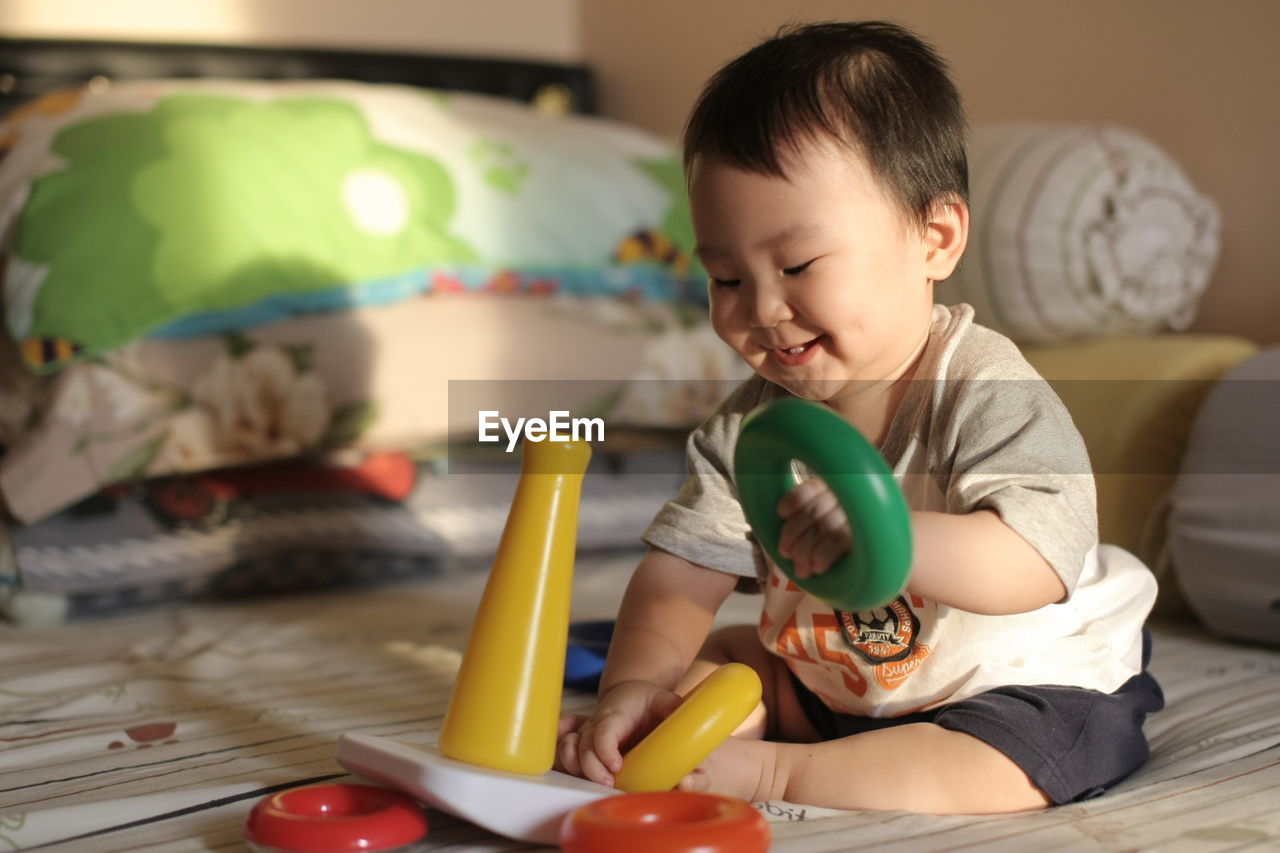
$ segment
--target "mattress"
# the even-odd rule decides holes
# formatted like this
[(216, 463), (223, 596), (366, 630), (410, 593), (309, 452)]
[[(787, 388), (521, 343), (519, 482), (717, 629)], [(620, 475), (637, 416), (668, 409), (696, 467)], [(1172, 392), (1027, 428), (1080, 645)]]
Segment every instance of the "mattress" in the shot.
[[(306, 783), (349, 778), (335, 758), (336, 740), (345, 731), (434, 743), (485, 574), (467, 570), (394, 585), (275, 599), (189, 602), (134, 615), (36, 630), (0, 626), (0, 849), (178, 851), (243, 849), (242, 823), (254, 803), (270, 792)], [(1146, 722), (1153, 755), (1145, 767), (1102, 798), (1031, 814), (976, 817), (833, 811), (780, 802), (756, 803), (771, 823), (774, 851), (1071, 850), (1275, 850), (1280, 838), (1280, 651), (1218, 641), (1193, 626), (1155, 625), (1152, 669), (1166, 691), (1168, 708)], [(575, 576), (573, 619), (611, 617), (637, 553), (580, 553)], [(422, 850), (533, 850), (433, 810)], [(736, 593), (720, 614), (723, 622), (752, 620), (759, 599)], [(589, 706), (590, 695), (566, 690), (566, 708)]]

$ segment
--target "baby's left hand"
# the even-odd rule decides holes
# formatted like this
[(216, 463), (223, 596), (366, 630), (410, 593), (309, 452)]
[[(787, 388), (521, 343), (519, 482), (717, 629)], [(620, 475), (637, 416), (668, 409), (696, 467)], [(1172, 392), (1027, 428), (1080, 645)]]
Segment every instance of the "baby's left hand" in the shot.
[(779, 501), (778, 512), (785, 519), (779, 541), (779, 552), (792, 561), (798, 578), (804, 578), (826, 572), (840, 556), (849, 551), (852, 545), (852, 537), (847, 517), (830, 488), (820, 479), (809, 479), (795, 486)]

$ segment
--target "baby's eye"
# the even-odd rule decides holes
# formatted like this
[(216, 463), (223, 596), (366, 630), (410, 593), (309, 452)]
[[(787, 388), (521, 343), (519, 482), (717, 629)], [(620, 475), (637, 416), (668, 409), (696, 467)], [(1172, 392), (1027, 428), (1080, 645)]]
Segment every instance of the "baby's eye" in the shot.
[(709, 277), (712, 284), (718, 287), (735, 287), (740, 284), (740, 279), (721, 279), (713, 277)]
[(814, 262), (811, 260), (803, 264), (783, 269), (783, 274), (787, 276), (795, 276), (802, 273)]

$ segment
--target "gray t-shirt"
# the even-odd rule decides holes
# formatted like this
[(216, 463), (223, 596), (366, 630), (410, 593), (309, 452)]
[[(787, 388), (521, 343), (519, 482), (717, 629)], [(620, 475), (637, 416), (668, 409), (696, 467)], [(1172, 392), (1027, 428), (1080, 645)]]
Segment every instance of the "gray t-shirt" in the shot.
[(837, 711), (887, 717), (953, 701), (1005, 684), (1071, 684), (1110, 692), (1138, 671), (1141, 626), (1154, 598), (1154, 578), (1136, 559), (1118, 549), (1097, 547), (1096, 493), (1085, 447), (1064, 405), (1007, 338), (973, 323), (972, 308), (938, 306), (919, 366), (880, 447), (912, 509), (962, 514), (990, 508), (1043, 555), (1070, 593), (1064, 601), (1027, 614), (986, 617), (906, 594), (883, 609), (860, 614), (835, 611), (802, 592), (774, 567), (755, 542), (736, 495), (731, 457), (744, 416), (757, 406), (789, 393), (757, 376), (743, 383), (689, 439), (687, 449), (688, 477), (679, 494), (661, 510), (643, 537), (648, 544), (709, 568), (758, 579), (765, 594), (759, 634), (768, 649), (784, 657), (795, 674)]

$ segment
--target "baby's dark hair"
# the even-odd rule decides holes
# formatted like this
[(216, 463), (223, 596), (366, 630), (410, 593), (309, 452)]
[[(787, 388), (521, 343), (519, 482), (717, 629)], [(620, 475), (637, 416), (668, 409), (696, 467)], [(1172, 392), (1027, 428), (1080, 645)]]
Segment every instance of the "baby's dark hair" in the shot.
[(968, 199), (968, 174), (965, 147), (966, 125), (962, 103), (943, 60), (921, 39), (896, 24), (874, 21), (820, 23), (788, 27), (722, 67), (706, 84), (686, 124), (683, 136), (683, 158), (687, 174), (699, 157), (710, 157), (750, 172), (785, 178), (784, 154), (825, 135), (862, 152), (878, 179), (908, 217), (924, 229), (937, 202), (950, 198)]

